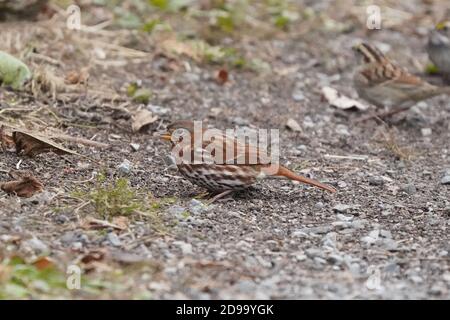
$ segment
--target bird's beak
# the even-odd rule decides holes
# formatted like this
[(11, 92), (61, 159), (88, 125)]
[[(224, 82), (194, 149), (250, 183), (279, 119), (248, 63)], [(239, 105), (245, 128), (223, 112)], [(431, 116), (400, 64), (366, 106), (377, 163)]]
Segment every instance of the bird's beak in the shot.
[(167, 141), (171, 141), (171, 138), (172, 136), (170, 132), (162, 132), (164, 133), (159, 133), (157, 134), (159, 138)]

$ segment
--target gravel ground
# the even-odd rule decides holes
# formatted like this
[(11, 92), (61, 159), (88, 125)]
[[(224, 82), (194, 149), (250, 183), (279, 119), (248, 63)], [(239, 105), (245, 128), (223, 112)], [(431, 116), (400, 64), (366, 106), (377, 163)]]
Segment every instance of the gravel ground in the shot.
[[(97, 127), (82, 128), (69, 123), (59, 127), (70, 134), (91, 137), (113, 145), (109, 151), (78, 146), (76, 151), (90, 157), (44, 155), (22, 159), (21, 168), (32, 171), (45, 185), (45, 191), (28, 199), (12, 197), (0, 192), (0, 236), (7, 251), (33, 256), (44, 252), (65, 265), (94, 250), (103, 250), (108, 253), (103, 265), (128, 271), (136, 261), (146, 266), (133, 269), (118, 281), (123, 289), (107, 289), (97, 296), (81, 292), (70, 292), (71, 297), (149, 297), (155, 299), (433, 299), (450, 299), (450, 185), (443, 180), (450, 175), (450, 104), (447, 96), (436, 97), (421, 103), (381, 125), (374, 121), (359, 123), (354, 121), (367, 113), (338, 110), (328, 105), (321, 95), (322, 86), (330, 86), (351, 97), (358, 98), (350, 82), (355, 61), (350, 48), (356, 41), (365, 39), (382, 47), (401, 64), (413, 71), (426, 63), (424, 26), (430, 17), (423, 18), (421, 25), (406, 21), (407, 32), (395, 28), (367, 34), (360, 26), (343, 33), (321, 32), (305, 35), (300, 32), (291, 32), (279, 37), (241, 42), (234, 44), (245, 52), (255, 52), (268, 61), (272, 71), (260, 74), (230, 69), (228, 82), (221, 86), (215, 80), (216, 66), (198, 64), (186, 58), (191, 67), (174, 71), (162, 71), (157, 67), (163, 63), (155, 56), (153, 60), (91, 71), (91, 86), (102, 85), (120, 90), (132, 79), (139, 79), (156, 94), (148, 107), (161, 119), (145, 133), (134, 134), (122, 129), (130, 120), (98, 105), (98, 100), (90, 95), (64, 103), (22, 98), (20, 106), (36, 110), (44, 105), (53, 107), (62, 115), (76, 119), (73, 109), (102, 119)], [(179, 119), (206, 120), (217, 128), (275, 128), (280, 130), (282, 163), (294, 170), (335, 186), (339, 191), (333, 195), (286, 181), (262, 181), (247, 191), (208, 206), (192, 197), (202, 190), (180, 177), (165, 161), (169, 147), (151, 136), (157, 127)], [(144, 192), (151, 192), (156, 199), (172, 198), (171, 202), (163, 205), (158, 214), (163, 230), (156, 229), (148, 217), (137, 214), (130, 215), (128, 229), (121, 231), (113, 229), (92, 230), (80, 228), (81, 218), (96, 214), (91, 210), (61, 199), (78, 187), (91, 187), (90, 182), (84, 182), (103, 169), (109, 178), (126, 176), (132, 187)], [(20, 158), (14, 153), (5, 152), (0, 159), (0, 170), (14, 169)], [(51, 41), (53, 48), (45, 48), (45, 54), (55, 57), (54, 51), (71, 44), (67, 39), (55, 37)], [(285, 126), (290, 118), (300, 123), (301, 132), (293, 132)], [(79, 68), (82, 62), (66, 59), (64, 70)], [(117, 168), (126, 159), (132, 164), (128, 172), (123, 173)], [(46, 122), (46, 112), (39, 111), (33, 116)], [(2, 98), (15, 94), (2, 89)], [(7, 174), (0, 171), (0, 181), (7, 180)], [(96, 269), (92, 277), (108, 272)], [(132, 151), (131, 143), (140, 145), (137, 151)], [(318, 3), (330, 10), (327, 1)], [(34, 35), (47, 32), (38, 28)], [(137, 107), (135, 102), (125, 108)]]

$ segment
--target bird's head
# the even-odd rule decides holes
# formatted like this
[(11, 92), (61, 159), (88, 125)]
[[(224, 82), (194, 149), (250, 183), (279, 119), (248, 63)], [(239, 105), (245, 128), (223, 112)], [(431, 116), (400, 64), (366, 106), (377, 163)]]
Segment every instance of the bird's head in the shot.
[(194, 132), (195, 125), (194, 121), (184, 120), (179, 120), (181, 121), (176, 121), (168, 125), (165, 132), (159, 133), (159, 137), (164, 140), (171, 142), (173, 144), (182, 140), (184, 136), (189, 135), (193, 136)]
[(385, 57), (383, 53), (378, 49), (377, 48), (366, 43), (360, 43), (352, 47), (353, 50), (358, 59), (360, 59), (359, 63), (363, 63), (367, 64), (371, 63), (380, 62), (385, 59)]

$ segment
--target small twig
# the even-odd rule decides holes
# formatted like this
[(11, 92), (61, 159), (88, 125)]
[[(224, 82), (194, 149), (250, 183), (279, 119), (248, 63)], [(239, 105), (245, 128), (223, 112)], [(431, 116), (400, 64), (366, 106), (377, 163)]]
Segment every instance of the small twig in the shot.
[(325, 153), (324, 158), (331, 159), (339, 159), (356, 160), (360, 160), (364, 161), (368, 159), (370, 157), (366, 155), (352, 155), (346, 156), (334, 155), (326, 154)]
[(110, 145), (108, 144), (103, 143), (83, 138), (71, 136), (63, 134), (51, 134), (50, 137), (51, 138), (59, 139), (72, 142), (95, 147), (102, 148), (109, 148)]
[(60, 66), (62, 65), (60, 61), (57, 60), (42, 54), (36, 53), (32, 53), (29, 55), (33, 58), (37, 58), (36, 59), (44, 61), (50, 64), (57, 65), (55, 66)]

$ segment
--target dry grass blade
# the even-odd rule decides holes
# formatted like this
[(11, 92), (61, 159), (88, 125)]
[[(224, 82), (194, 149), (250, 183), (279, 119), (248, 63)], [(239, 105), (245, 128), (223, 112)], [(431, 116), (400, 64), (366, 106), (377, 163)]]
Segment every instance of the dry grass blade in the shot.
[(402, 160), (411, 160), (417, 155), (411, 147), (404, 147), (400, 146), (396, 138), (394, 133), (391, 131), (387, 131), (389, 132), (381, 132), (382, 137), (382, 141), (381, 142), (385, 147), (388, 150), (392, 153), (398, 158)]
[(38, 154), (48, 152), (53, 152), (60, 155), (65, 154), (76, 154), (76, 152), (65, 148), (45, 138), (29, 133), (21, 131), (13, 131), (13, 139), (16, 145), (16, 152), (18, 153), (22, 152), (26, 155), (32, 157)]

